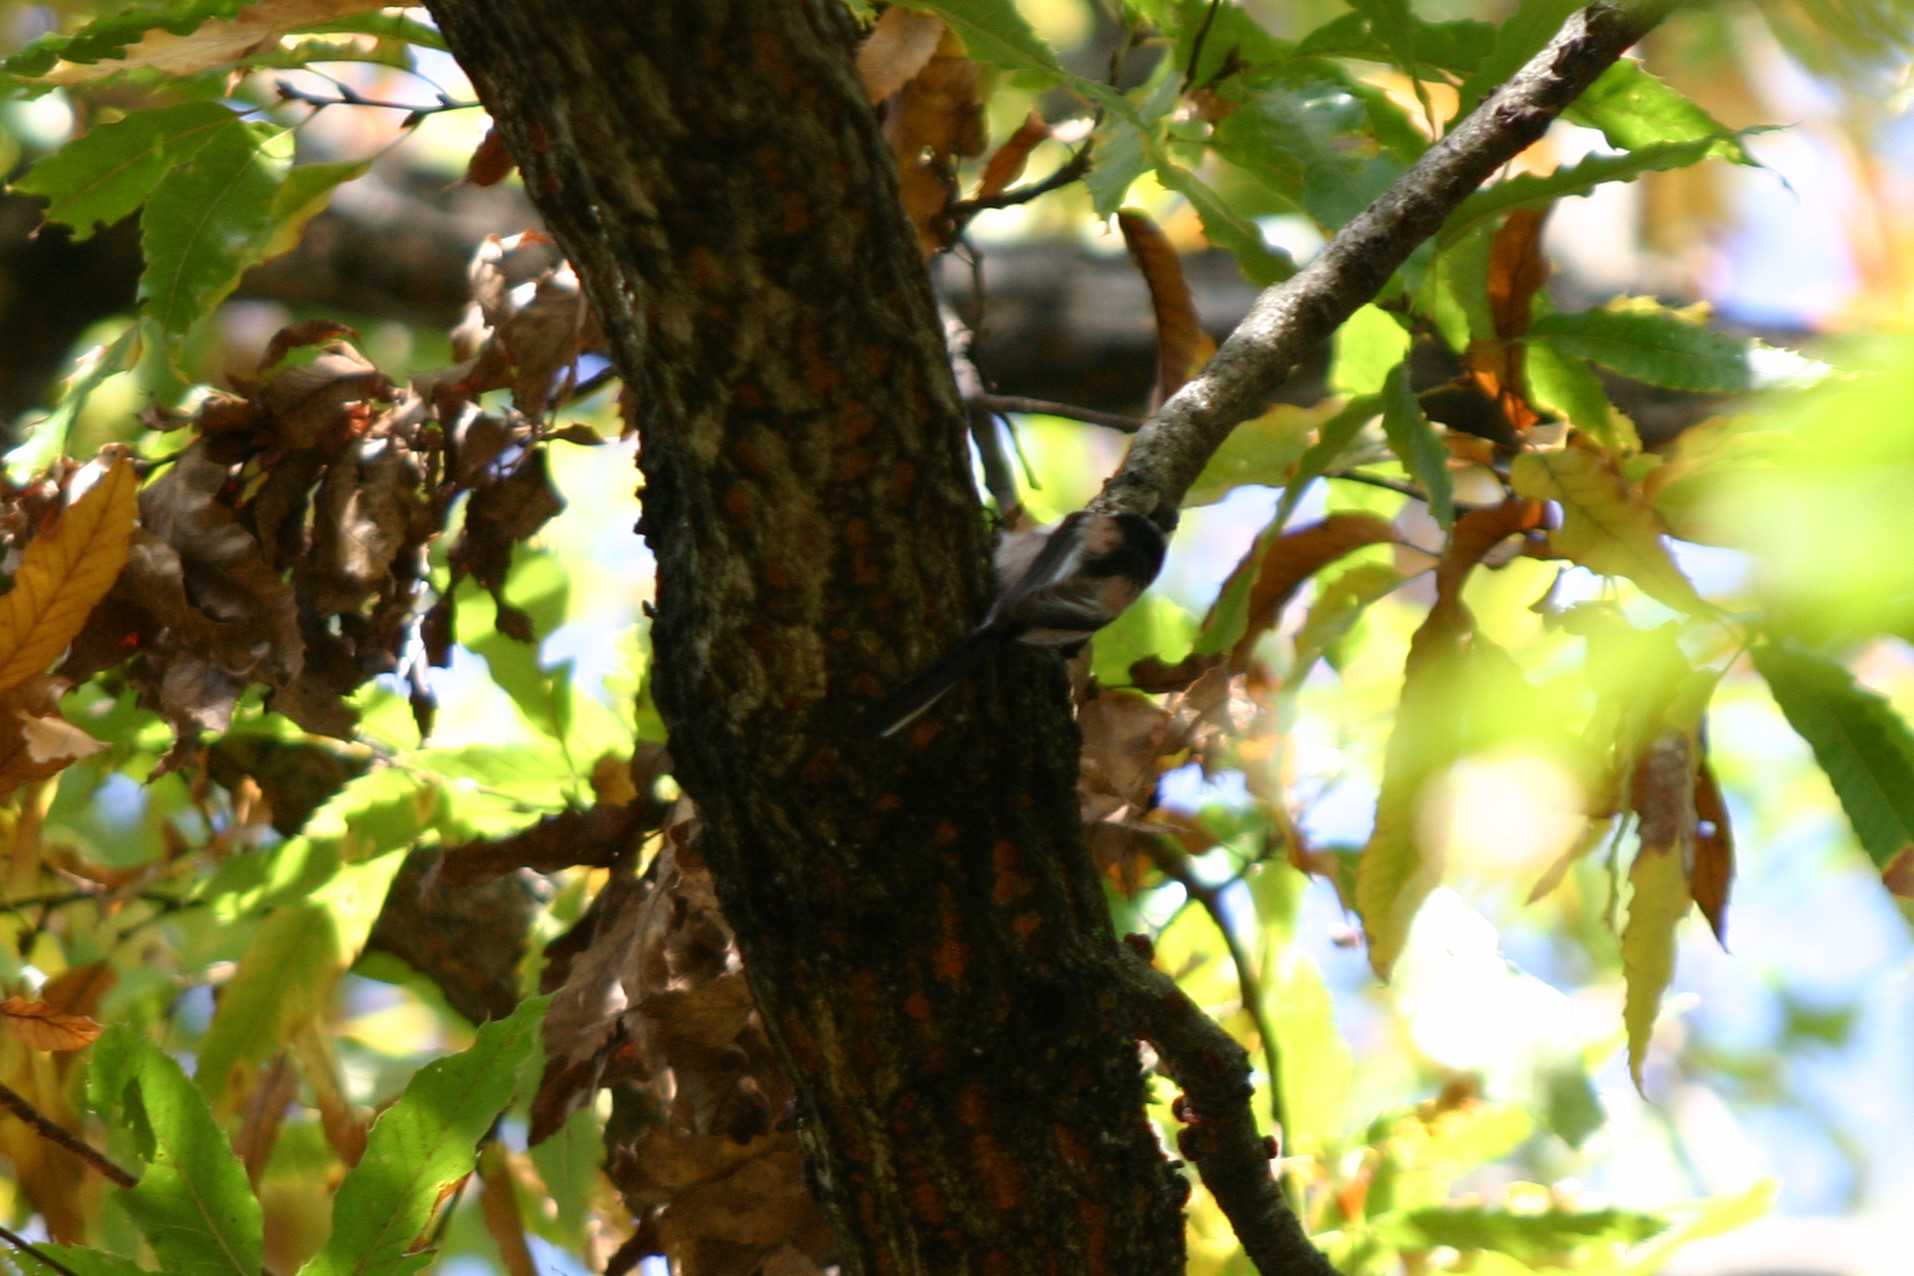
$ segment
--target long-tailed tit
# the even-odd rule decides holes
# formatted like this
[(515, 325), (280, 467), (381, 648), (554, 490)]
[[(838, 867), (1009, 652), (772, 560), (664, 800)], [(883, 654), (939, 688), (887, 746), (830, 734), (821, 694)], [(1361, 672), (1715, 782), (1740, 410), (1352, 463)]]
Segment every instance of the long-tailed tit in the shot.
[(998, 594), (984, 620), (955, 648), (884, 701), (872, 715), (878, 735), (890, 736), (917, 718), (969, 672), (1012, 641), (1061, 648), (1077, 647), (1130, 606), (1158, 574), (1167, 549), (1164, 534), (1146, 517), (1126, 511), (1112, 514), (1078, 511), (1045, 532), (1007, 536), (995, 555)]

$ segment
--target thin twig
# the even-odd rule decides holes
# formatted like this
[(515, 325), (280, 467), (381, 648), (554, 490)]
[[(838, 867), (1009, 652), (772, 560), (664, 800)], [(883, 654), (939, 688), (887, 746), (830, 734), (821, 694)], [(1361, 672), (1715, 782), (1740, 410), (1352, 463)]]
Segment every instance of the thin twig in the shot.
[(136, 1187), (138, 1180), (99, 1151), (42, 1114), (25, 1098), (4, 1084), (0, 1084), (0, 1106), (5, 1108), (31, 1127), (43, 1138), (77, 1157), (118, 1186), (127, 1188)]
[(1191, 52), (1183, 83), (1180, 92), (1188, 93), (1195, 81), (1204, 45), (1210, 32), (1222, 0), (1212, 0), (1203, 21), (1192, 42)]
[[(1160, 838), (1146, 838), (1147, 852), (1161, 873), (1177, 883), (1205, 911), (1221, 938), (1237, 974), (1240, 999), (1248, 1012), (1262, 1044), (1264, 1066), (1268, 1079), (1270, 1116), (1281, 1136), (1287, 1138), (1288, 1126), (1281, 1094), (1281, 1072), (1279, 1047), (1262, 992), (1260, 979), (1251, 963), (1248, 952), (1227, 917), (1221, 901), (1222, 891), (1199, 878), (1187, 857)], [(1292, 1211), (1297, 1205), (1286, 1181), (1280, 1179)]]
[(1392, 492), (1427, 504), (1428, 497), (1421, 489), (1412, 484), (1356, 470), (1335, 470), (1323, 472), (1322, 477), (1356, 483)]
[(1090, 168), (1091, 152), (1086, 143), (1055, 171), (1040, 181), (1013, 188), (994, 195), (959, 201), (950, 206), (949, 214), (954, 224), (960, 227), (981, 211), (1017, 206), (1028, 202), (1080, 179)]
[(1057, 416), (1134, 434), (1144, 424), (1140, 418), (1046, 399), (1018, 396), (987, 394), (979, 397), (978, 404), (994, 412), (1005, 413), (1027, 413)]
[(78, 1276), (73, 1270), (54, 1259), (19, 1235), (0, 1225), (0, 1239), (11, 1245), (17, 1250), (30, 1256), (36, 1261), (60, 1276)]
[(275, 80), (275, 87), (283, 100), (297, 102), (321, 109), (332, 106), (354, 106), (401, 110), (418, 120), (430, 115), (450, 111), (472, 109), (482, 106), (480, 102), (456, 100), (440, 92), (437, 105), (424, 105), (366, 97), (342, 81), (332, 80), (338, 92), (336, 96), (327, 96), (302, 89), (284, 79)]

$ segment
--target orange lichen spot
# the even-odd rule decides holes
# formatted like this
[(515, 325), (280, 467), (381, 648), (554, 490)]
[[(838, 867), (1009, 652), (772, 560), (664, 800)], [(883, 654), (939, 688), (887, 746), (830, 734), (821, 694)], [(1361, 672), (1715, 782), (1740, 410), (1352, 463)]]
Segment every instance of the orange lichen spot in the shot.
[(868, 451), (861, 449), (850, 449), (837, 454), (836, 476), (839, 481), (855, 481), (863, 478), (870, 473), (874, 463), (873, 458)]
[(979, 1182), (984, 1188), (993, 1207), (1001, 1213), (1016, 1209), (1021, 1200), (1021, 1183), (1015, 1162), (1004, 1150), (998, 1140), (987, 1134), (980, 1133), (973, 1136), (971, 1143), (972, 1158)]
[(780, 563), (768, 562), (763, 565), (761, 578), (765, 586), (776, 591), (784, 591), (791, 586), (791, 578), (789, 573)]
[(891, 485), (899, 501), (908, 500), (915, 488), (918, 476), (918, 468), (914, 462), (907, 460), (899, 460), (892, 466), (891, 477)]
[(835, 751), (826, 745), (815, 750), (806, 761), (801, 772), (802, 779), (809, 784), (822, 784), (834, 781), (838, 776), (840, 771), (839, 758)]
[(956, 1097), (956, 1111), (959, 1119), (965, 1126), (975, 1129), (982, 1127), (988, 1115), (989, 1100), (983, 1088), (979, 1083), (973, 1082), (962, 1086)]
[(1042, 918), (1037, 912), (1026, 912), (1016, 916), (1011, 923), (1012, 930), (1022, 942), (1030, 941), (1042, 924)]
[(869, 404), (859, 401), (844, 403), (839, 411), (840, 437), (847, 443), (858, 443), (871, 433), (876, 423), (876, 414)]
[(956, 825), (949, 820), (941, 821), (932, 832), (930, 842), (933, 848), (943, 849), (958, 841), (959, 831)]
[(550, 141), (549, 134), (542, 124), (533, 119), (526, 125), (526, 134), (527, 140), (532, 150), (540, 154), (547, 153), (550, 149)]
[(909, 728), (910, 741), (913, 747), (920, 750), (928, 748), (942, 732), (943, 728), (940, 722), (921, 718)]
[(1010, 1256), (1003, 1250), (991, 1250), (983, 1255), (981, 1271), (987, 1276), (1007, 1276), (1014, 1271)]
[(953, 984), (962, 982), (967, 969), (968, 957), (967, 945), (954, 939), (947, 939), (937, 945), (934, 952), (934, 968), (940, 981)]
[(1080, 1204), (1080, 1238), (1085, 1261), (1084, 1271), (1094, 1274), (1110, 1272), (1109, 1212), (1108, 1207), (1087, 1198)]
[(780, 1019), (785, 1043), (795, 1061), (807, 1072), (823, 1067), (823, 1060), (815, 1038), (803, 1016), (788, 1011)]
[(743, 381), (736, 384), (732, 390), (733, 405), (748, 410), (760, 410), (766, 406), (766, 396), (761, 386), (754, 382)]
[(886, 792), (878, 796), (872, 803), (872, 809), (878, 813), (887, 813), (901, 808), (903, 804), (902, 796), (894, 792)]
[(1020, 852), (1015, 843), (1007, 839), (1000, 839), (992, 845), (992, 864), (998, 874), (1013, 873), (1017, 868), (1020, 858)]
[(759, 446), (747, 435), (731, 443), (728, 449), (730, 460), (745, 474), (762, 478), (774, 468), (771, 460)]
[(913, 1186), (910, 1191), (911, 1210), (916, 1218), (932, 1226), (941, 1226), (948, 1218), (948, 1211), (942, 1196), (929, 1181), (920, 1179)]
[(915, 991), (908, 995), (904, 1003), (905, 1014), (911, 1019), (918, 1022), (927, 1022), (931, 1019), (933, 1012), (932, 1004), (927, 996), (921, 991)]
[(1029, 893), (1032, 888), (1031, 879), (1014, 872), (999, 872), (993, 881), (992, 902), (999, 907), (1007, 906)]
[(806, 194), (800, 191), (788, 191), (782, 202), (783, 217), (782, 222), (783, 232), (788, 235), (797, 235), (808, 231), (812, 225), (810, 202)]
[(700, 245), (691, 248), (686, 252), (685, 263), (691, 281), (699, 293), (707, 294), (714, 290), (726, 273), (722, 267), (720, 258), (708, 248)]

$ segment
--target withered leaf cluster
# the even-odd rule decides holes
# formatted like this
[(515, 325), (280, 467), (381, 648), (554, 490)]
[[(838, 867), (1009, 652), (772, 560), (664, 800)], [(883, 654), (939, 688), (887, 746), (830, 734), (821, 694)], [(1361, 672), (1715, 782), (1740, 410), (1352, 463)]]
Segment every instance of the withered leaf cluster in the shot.
[[(497, 597), (516, 546), (563, 508), (547, 472), (548, 410), (576, 391), (579, 357), (603, 344), (575, 277), (535, 231), (484, 243), (471, 267), (472, 305), (453, 339), (459, 363), (397, 383), (362, 354), (350, 329), (327, 321), (296, 322), (277, 333), (257, 364), (183, 414), (148, 409), (146, 424), (179, 434), (180, 449), (150, 465), (126, 566), (75, 642), (59, 674), (76, 681), (113, 669), (176, 728), (183, 748), (229, 724), (237, 700), (251, 686), (263, 687), (267, 706), (317, 735), (348, 736), (357, 718), (349, 699), (370, 677), (397, 672), (407, 675), (421, 729), (429, 729), (432, 707), (423, 666), (448, 662), (455, 629), (453, 588), (467, 575)], [(12, 499), (1, 535), (12, 543), (31, 535), (37, 506), (55, 499), (52, 479)], [(464, 521), (449, 550), (451, 581), (435, 598), (427, 552), (463, 502)], [(500, 602), (500, 629), (523, 640), (533, 639), (529, 618)], [(561, 435), (574, 443), (596, 440), (570, 428)]]

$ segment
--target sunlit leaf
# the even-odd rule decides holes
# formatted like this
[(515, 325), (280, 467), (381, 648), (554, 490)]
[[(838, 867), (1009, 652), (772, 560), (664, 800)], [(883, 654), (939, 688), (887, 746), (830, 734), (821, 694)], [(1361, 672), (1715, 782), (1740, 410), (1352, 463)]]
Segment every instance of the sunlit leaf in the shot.
[(83, 1048), (95, 1040), (102, 1030), (102, 1024), (87, 1015), (65, 1013), (41, 1001), (12, 996), (0, 1001), (0, 1020), (11, 1034), (31, 1049), (46, 1051), (71, 1051)]
[(261, 925), (231, 981), (226, 986), (200, 1048), (196, 1077), (201, 1090), (214, 1099), (225, 1093), (234, 1064), (265, 1057), (326, 1009), (339, 976), (359, 957), (391, 883), (406, 855), (401, 849), (343, 869), (307, 899), (284, 906)]
[(1482, 221), (1510, 209), (1540, 205), (1564, 197), (1589, 194), (1595, 187), (1609, 182), (1633, 180), (1648, 173), (1688, 167), (1710, 157), (1724, 143), (1722, 139), (1705, 139), (1689, 142), (1656, 144), (1618, 155), (1594, 155), (1545, 175), (1517, 175), (1488, 187), (1465, 199), (1450, 215), (1438, 237), (1440, 245), (1452, 244)]
[(470, 1049), (428, 1064), (414, 1075), (400, 1099), (373, 1126), (363, 1158), (342, 1183), (334, 1199), (332, 1231), (323, 1249), (300, 1269), (300, 1276), (364, 1276), (417, 1270), (431, 1256), (411, 1253), (448, 1191), (473, 1170), (478, 1143), (515, 1094), (522, 1071), (539, 1055), (542, 1022), (549, 998), (526, 999), (509, 1018), (483, 1025)]
[(1232, 666), (1245, 668), (1255, 644), (1278, 619), (1283, 608), (1307, 579), (1326, 565), (1363, 546), (1393, 542), (1397, 538), (1393, 528), (1381, 520), (1365, 514), (1336, 514), (1310, 525), (1259, 542), (1241, 559), (1205, 619), (1196, 649), (1206, 654), (1230, 650)]
[(90, 130), (39, 160), (12, 185), (15, 190), (49, 198), (45, 219), (72, 227), (75, 241), (89, 238), (100, 226), (110, 226), (140, 207), (172, 167), (185, 163), (224, 128), (235, 122), (235, 112), (216, 102), (193, 102), (139, 111)]
[(1156, 328), (1158, 361), (1156, 387), (1152, 396), (1152, 410), (1162, 404), (1203, 367), (1216, 347), (1201, 327), (1193, 298), (1176, 252), (1163, 232), (1143, 213), (1127, 209), (1119, 212), (1116, 219), (1131, 257), (1148, 286)]
[(1829, 367), (1820, 361), (1750, 338), (1738, 338), (1713, 330), (1680, 313), (1640, 299), (1624, 299), (1599, 310), (1545, 316), (1534, 323), (1531, 335), (1551, 341), (1562, 352), (1583, 357), (1649, 384), (1680, 390), (1715, 392), (1744, 392), (1811, 385), (1826, 375)]
[(1391, 372), (1382, 391), (1383, 429), (1391, 449), (1427, 497), (1430, 514), (1445, 528), (1454, 520), (1455, 512), (1452, 481), (1448, 471), (1449, 454), (1409, 386), (1407, 367), (1404, 363)]
[(1577, 1247), (1593, 1243), (1633, 1244), (1666, 1231), (1668, 1223), (1655, 1215), (1613, 1209), (1591, 1211), (1551, 1210), (1535, 1213), (1477, 1207), (1433, 1207), (1378, 1218), (1373, 1225), (1400, 1248), (1417, 1250), (1445, 1246), (1465, 1251), (1490, 1251), (1541, 1264)]
[(85, 493), (28, 544), (7, 594), (0, 596), (0, 690), (9, 689), (49, 667), (79, 632), (93, 608), (111, 588), (124, 562), (136, 512), (137, 477), (131, 462), (122, 457), (112, 462)]
[(1532, 499), (1556, 501), (1563, 511), (1562, 526), (1550, 538), (1556, 551), (1601, 574), (1627, 576), (1651, 596), (1680, 611), (1698, 611), (1704, 604), (1668, 553), (1657, 516), (1608, 459), (1574, 446), (1561, 451), (1523, 454), (1511, 465), (1510, 480), (1517, 493)]
[(149, 314), (167, 333), (183, 333), (229, 294), (246, 268), (259, 260), (274, 231), (276, 202), (290, 165), (291, 139), (284, 131), (269, 125), (235, 120), (217, 129), (188, 164), (171, 168), (149, 196), (142, 218), (142, 252), (146, 261), (139, 292)]
[(1914, 842), (1914, 736), (1905, 720), (1881, 697), (1855, 683), (1849, 672), (1835, 661), (1795, 648), (1763, 643), (1752, 650), (1753, 661), (1792, 727), (1808, 742), (1835, 791), (1861, 843), (1876, 866), (1886, 871)]
[(93, 1044), (88, 1092), (94, 1108), (109, 1120), (135, 1133), (141, 1157), (148, 1163), (136, 1187), (119, 1190), (118, 1199), (137, 1224), (167, 1273), (183, 1276), (258, 1276), (263, 1258), (262, 1215), (243, 1168), (202, 1095), (189, 1082), (177, 1063), (131, 1029), (118, 1025)]

